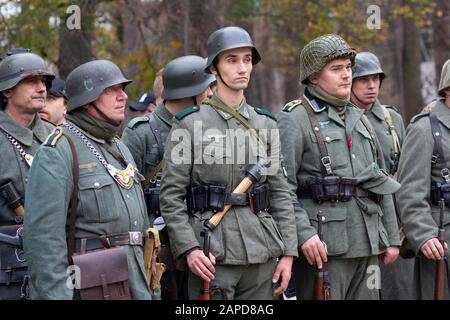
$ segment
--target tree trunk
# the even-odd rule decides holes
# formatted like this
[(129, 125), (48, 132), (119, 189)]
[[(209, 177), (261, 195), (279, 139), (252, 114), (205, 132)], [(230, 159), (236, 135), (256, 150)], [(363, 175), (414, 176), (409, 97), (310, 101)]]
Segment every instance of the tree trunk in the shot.
[(97, 0), (92, 0), (88, 1), (80, 1), (79, 5), (81, 13), (81, 29), (69, 30), (66, 25), (66, 21), (69, 15), (62, 19), (61, 20), (59, 36), (59, 57), (56, 63), (61, 78), (65, 79), (70, 72), (76, 67), (86, 62), (96, 59), (96, 57), (92, 50), (91, 43), (94, 30), (94, 26), (95, 12), (97, 4)]
[(408, 124), (411, 118), (422, 110), (423, 104), (421, 94), (421, 69), (420, 71), (421, 60), (419, 38), (420, 36), (417, 27), (412, 19), (405, 18), (404, 20), (404, 30), (403, 37), (404, 41), (403, 54), (403, 76), (404, 92), (405, 114), (405, 122)]

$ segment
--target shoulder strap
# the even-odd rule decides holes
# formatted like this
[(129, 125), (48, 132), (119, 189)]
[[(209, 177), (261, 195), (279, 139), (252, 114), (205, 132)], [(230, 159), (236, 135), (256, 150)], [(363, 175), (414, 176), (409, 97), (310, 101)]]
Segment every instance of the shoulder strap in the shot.
[(159, 126), (154, 114), (152, 113), (149, 117), (149, 125), (153, 134), (155, 137), (158, 147), (158, 152), (159, 160), (161, 160), (163, 159), (164, 151), (164, 147), (163, 145), (160, 131)]
[(207, 104), (216, 109), (220, 110), (229, 114), (235, 118), (256, 137), (259, 142), (260, 138), (258, 133), (248, 121), (240, 114), (232, 108), (226, 105), (219, 101), (211, 99), (210, 99), (206, 101), (206, 105)]
[(77, 208), (78, 196), (79, 171), (79, 164), (76, 149), (72, 140), (69, 136), (65, 134), (71, 150), (73, 159), (72, 169), (73, 179), (73, 189), (71, 197), (70, 208), (70, 220), (69, 224), (68, 245), (68, 258), (69, 266), (73, 264), (72, 256), (73, 256), (75, 249), (75, 228)]
[(387, 123), (394, 143), (394, 149), (395, 153), (400, 153), (400, 144), (397, 132), (393, 123), (392, 117), (389, 111), (386, 107), (382, 106), (386, 123)]
[(435, 142), (432, 159), (432, 164), (434, 164), (441, 163), (440, 167), (443, 169), (444, 168), (445, 158), (442, 142), (442, 133), (438, 118), (434, 112), (429, 112), (429, 116), (431, 127), (433, 138)]
[(255, 107), (254, 110), (259, 114), (264, 115), (272, 119), (277, 122), (278, 121), (276, 116), (269, 111), (258, 107)]
[[(394, 162), (397, 163), (400, 156), (400, 149), (401, 151), (400, 141), (392, 119), (391, 115), (389, 111), (385, 106), (381, 106), (383, 110), (386, 123), (387, 123), (392, 137), (394, 149)], [(391, 168), (391, 171), (396, 169), (394, 165), (394, 168)], [(389, 173), (393, 174), (396, 172), (391, 172)]]
[(380, 146), (378, 145), (375, 133), (374, 133), (370, 124), (366, 117), (363, 115), (361, 118), (361, 120), (363, 124), (369, 133), (373, 141), (373, 143), (372, 147), (375, 154), (376, 159), (379, 160), (382, 153)]
[(325, 169), (326, 176), (333, 175), (333, 172), (331, 166), (331, 159), (328, 152), (318, 121), (316, 116), (308, 100), (304, 96), (300, 98), (300, 99), (307, 113), (315, 135), (318, 142), (319, 149), (320, 155), (320, 161), (323, 167), (322, 171), (323, 173)]

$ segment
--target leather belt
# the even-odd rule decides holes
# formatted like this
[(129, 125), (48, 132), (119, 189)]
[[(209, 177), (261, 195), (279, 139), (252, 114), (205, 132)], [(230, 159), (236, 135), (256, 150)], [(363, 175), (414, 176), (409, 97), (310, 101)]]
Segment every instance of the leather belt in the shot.
[(134, 231), (125, 233), (113, 235), (105, 235), (98, 237), (90, 238), (86, 238), (76, 239), (75, 244), (75, 250), (77, 253), (90, 251), (102, 249), (111, 247), (128, 245), (135, 246), (143, 246), (144, 242), (142, 232)]
[(248, 193), (227, 193), (226, 195), (225, 204), (228, 204), (238, 206), (245, 206), (249, 205)]
[[(302, 189), (297, 192), (297, 197), (300, 199), (312, 199), (312, 193), (310, 189)], [(369, 191), (366, 190), (358, 187), (357, 186), (355, 194), (352, 195), (358, 197), (362, 198), (366, 197), (367, 199), (369, 196)]]

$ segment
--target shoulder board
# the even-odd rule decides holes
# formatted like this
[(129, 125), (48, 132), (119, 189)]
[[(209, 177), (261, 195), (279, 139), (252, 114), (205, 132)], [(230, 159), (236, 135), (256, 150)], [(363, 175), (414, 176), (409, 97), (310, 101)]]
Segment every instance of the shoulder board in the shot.
[(178, 112), (175, 116), (177, 120), (181, 120), (185, 117), (191, 114), (200, 110), (200, 107), (198, 106), (192, 106), (182, 111)]
[(127, 126), (130, 128), (132, 128), (137, 124), (143, 122), (148, 122), (149, 120), (148, 116), (140, 116), (142, 117), (137, 117), (130, 120)]
[(411, 123), (417, 122), (417, 120), (423, 117), (428, 116), (429, 116), (429, 112), (423, 112), (425, 113), (421, 113), (413, 117), (410, 122)]
[(63, 129), (60, 127), (55, 127), (53, 130), (47, 137), (43, 144), (44, 146), (55, 147), (56, 144), (60, 138), (63, 134)]
[(257, 107), (255, 107), (254, 110), (259, 114), (264, 115), (271, 118), (275, 121), (277, 121), (277, 120), (276, 116), (269, 111), (268, 110)]
[(285, 105), (282, 110), (285, 112), (291, 112), (293, 110), (302, 103), (301, 100), (293, 100)]
[(391, 105), (383, 105), (384, 108), (385, 106), (385, 108), (393, 110), (397, 112), (398, 114), (399, 112), (399, 111), (395, 106)]

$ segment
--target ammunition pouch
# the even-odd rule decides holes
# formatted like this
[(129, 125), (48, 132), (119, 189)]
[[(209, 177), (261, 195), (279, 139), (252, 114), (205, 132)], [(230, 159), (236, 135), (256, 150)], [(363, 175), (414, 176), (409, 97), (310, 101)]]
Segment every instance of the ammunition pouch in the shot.
[(150, 182), (148, 186), (145, 188), (144, 193), (147, 209), (149, 215), (160, 216), (160, 205), (159, 201), (160, 189), (161, 174), (160, 172), (155, 175), (155, 176)]
[(436, 206), (439, 206), (439, 201), (443, 198), (447, 207), (450, 208), (450, 183), (432, 182), (431, 186), (430, 197), (431, 203)]
[(304, 190), (299, 190), (297, 194), (300, 199), (310, 198), (317, 203), (321, 203), (325, 201), (338, 202), (336, 201), (345, 202), (350, 201), (353, 196), (357, 196), (356, 178), (350, 177), (327, 176), (325, 177), (311, 177), (307, 182), (308, 189)]
[[(5, 244), (0, 244), (0, 286), (21, 285), (23, 286), (21, 297), (17, 296), (18, 299), (28, 298), (25, 293), (28, 292), (28, 266), (22, 249)], [(6, 234), (11, 236), (15, 236), (22, 225), (0, 226), (0, 233)]]
[(209, 211), (218, 212), (222, 210), (226, 204), (237, 206), (250, 206), (254, 213), (269, 209), (269, 187), (265, 184), (261, 184), (259, 185), (255, 185), (246, 193), (231, 193), (227, 191), (226, 187), (215, 185), (205, 185), (190, 187), (188, 191), (187, 200), (188, 209), (189, 213)]
[(350, 201), (352, 197), (365, 197), (370, 199), (376, 203), (380, 203), (383, 199), (383, 195), (379, 195), (356, 187), (357, 179), (353, 177), (325, 176), (327, 177), (313, 177), (306, 181), (307, 183), (307, 189), (301, 189), (297, 190), (297, 195), (299, 199), (311, 199), (316, 203), (320, 204), (326, 201), (335, 202), (345, 202)]
[(261, 211), (267, 210), (270, 208), (269, 195), (269, 186), (266, 184), (262, 184), (258, 185), (254, 185), (248, 192), (249, 198), (249, 203), (251, 208), (254, 213), (257, 213)]

